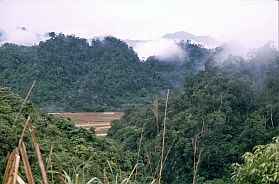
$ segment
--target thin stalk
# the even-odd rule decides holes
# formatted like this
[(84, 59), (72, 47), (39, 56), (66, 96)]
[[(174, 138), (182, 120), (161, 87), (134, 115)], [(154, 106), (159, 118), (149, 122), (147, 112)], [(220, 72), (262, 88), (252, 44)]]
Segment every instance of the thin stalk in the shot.
[[(13, 137), (15, 137), (14, 133), (15, 135), (15, 132), (14, 131), (16, 127), (16, 122), (21, 112), (29, 97), (36, 82), (37, 81), (33, 81), (33, 82), (25, 98), (20, 107), (19, 111), (18, 111), (14, 120), (12, 124), (12, 130), (10, 135), (8, 139), (9, 141), (10, 142)], [(24, 133), (25, 132), (21, 133), (24, 134)]]
[(134, 172), (137, 167), (137, 164), (136, 164), (133, 169), (129, 176), (129, 177), (126, 182), (125, 184), (128, 184), (129, 180), (130, 180), (132, 175), (133, 175)]
[(16, 182), (19, 166), (20, 158), (18, 149), (16, 147), (15, 161), (15, 165), (13, 175), (13, 184), (16, 184)]
[(35, 184), (33, 177), (32, 172), (28, 158), (25, 145), (24, 142), (22, 142), (20, 148), (20, 155), (21, 153), (23, 163), (26, 176), (28, 183), (29, 184)]
[(2, 184), (4, 184), (8, 183), (10, 177), (10, 173), (13, 172), (15, 158), (16, 150), (15, 148), (8, 156), (7, 158), (7, 162), (4, 174), (2, 178)]
[(157, 96), (154, 100), (153, 105), (152, 103), (152, 108), (151, 108), (154, 114), (156, 121), (157, 131), (157, 135), (158, 135), (160, 130), (159, 127), (159, 106)]
[(37, 81), (33, 81), (33, 82), (24, 100), (20, 107), (20, 108), (17, 114), (16, 115), (16, 116), (13, 123), (14, 126), (21, 112), (29, 97), (36, 82)]
[(162, 146), (161, 151), (160, 166), (159, 174), (158, 179), (158, 184), (160, 184), (162, 175), (163, 167), (164, 156), (165, 142), (166, 126), (167, 112), (168, 102), (169, 94), (169, 90), (168, 88), (167, 93), (165, 105), (164, 121), (163, 124), (163, 131)]
[[(136, 163), (138, 166), (140, 154), (142, 141), (143, 137), (143, 127), (141, 130), (141, 135), (138, 148), (137, 157), (137, 161)], [(136, 168), (135, 174), (135, 178), (136, 180), (136, 176), (137, 174), (138, 168)]]
[[(196, 182), (196, 178), (198, 171), (198, 164), (199, 166), (202, 150), (204, 148), (201, 148), (201, 139), (199, 142), (199, 140), (202, 135), (204, 131), (205, 121), (204, 123), (204, 119), (202, 116), (202, 128), (200, 132), (196, 135), (194, 136), (196, 137), (192, 138), (193, 154), (193, 175), (192, 184), (195, 184)], [(197, 148), (197, 144), (199, 144), (198, 147), (199, 147), (198, 160), (196, 161)]]
[(40, 150), (39, 145), (36, 140), (34, 135), (33, 134), (31, 130), (30, 129), (31, 137), (32, 141), (35, 148), (35, 150), (37, 157), (38, 162), (41, 172), (43, 180), (43, 184), (48, 184), (48, 181), (45, 167), (43, 162), (42, 157)]
[(53, 184), (54, 182), (54, 177), (52, 163), (51, 161), (53, 149), (53, 144), (50, 149), (49, 155), (48, 156), (46, 168), (46, 172), (48, 173), (49, 166), (51, 171), (51, 173), (50, 171), (51, 175), (51, 180)]
[(169, 148), (167, 152), (163, 162), (163, 167), (165, 163), (169, 154), (172, 147), (174, 143), (174, 141)]
[(27, 127), (30, 120), (30, 116), (29, 115), (26, 121), (25, 125), (22, 132), (20, 139), (19, 138), (18, 148), (20, 148), (23, 142), (24, 133), (25, 133)]

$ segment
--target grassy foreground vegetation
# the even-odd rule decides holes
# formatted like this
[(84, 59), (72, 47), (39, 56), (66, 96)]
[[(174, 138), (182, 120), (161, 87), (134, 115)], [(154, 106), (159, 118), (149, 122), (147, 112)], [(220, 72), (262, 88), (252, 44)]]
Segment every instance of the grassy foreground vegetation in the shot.
[[(128, 177), (135, 164), (136, 154), (129, 151), (125, 151), (121, 145), (110, 139), (96, 137), (94, 131), (75, 127), (73, 122), (68, 119), (59, 118), (38, 112), (32, 106), (29, 102), (24, 105), (16, 121), (14, 121), (21, 107), (23, 99), (6, 88), (1, 87), (0, 90), (0, 138), (1, 142), (0, 163), (0, 171), (1, 169), (0, 179), (1, 181), (7, 162), (7, 156), (13, 149), (17, 147), (25, 123), (28, 116), (31, 117), (29, 122), (28, 129), (31, 130), (33, 135), (39, 144), (44, 164), (49, 167), (46, 170), (50, 183), (53, 177), (54, 183), (58, 183), (60, 180), (57, 173), (60, 167), (70, 176), (77, 179), (76, 183), (82, 183), (95, 177), (102, 181), (106, 180), (114, 182), (117, 176), (119, 182)], [(30, 131), (25, 130), (24, 140), (35, 183), (42, 181), (33, 144), (32, 143)], [(24, 170), (20, 165), (19, 172), (20, 176), (25, 179)]]

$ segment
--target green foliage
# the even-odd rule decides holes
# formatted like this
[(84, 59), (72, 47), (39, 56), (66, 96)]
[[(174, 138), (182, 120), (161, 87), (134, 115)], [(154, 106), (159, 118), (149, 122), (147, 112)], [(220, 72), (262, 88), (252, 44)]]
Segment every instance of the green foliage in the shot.
[(232, 178), (237, 183), (244, 184), (272, 184), (279, 183), (279, 137), (273, 138), (273, 143), (268, 144), (264, 145), (260, 145), (255, 147), (253, 153), (247, 152), (243, 155), (244, 161), (243, 165), (236, 163), (232, 165), (234, 170)]
[[(272, 48), (266, 48), (265, 52), (272, 53), (271, 57), (261, 57), (263, 54), (261, 49), (252, 57), (247, 62), (243, 58), (235, 57), (231, 57), (224, 63), (217, 66), (214, 57), (210, 57), (205, 64), (205, 70), (196, 72), (187, 72), (183, 85), (184, 88), (182, 93), (172, 92), (170, 97), (167, 122), (166, 147), (166, 155), (169, 149), (168, 157), (165, 163), (163, 174), (163, 183), (192, 183), (194, 158), (195, 156), (197, 162), (199, 152), (201, 152), (198, 168), (198, 174), (196, 183), (234, 183), (231, 179), (231, 164), (235, 162), (240, 162), (242, 154), (253, 149), (254, 145), (265, 144), (273, 137), (279, 135), (278, 115), (279, 111), (278, 96), (278, 84), (275, 84), (278, 79), (278, 53)], [(137, 147), (140, 136), (140, 129), (144, 128), (141, 156), (141, 162), (145, 164), (148, 172), (151, 176), (156, 176), (162, 137), (162, 126), (164, 109), (163, 104), (163, 99), (159, 99), (159, 132), (157, 132), (156, 119), (151, 108), (143, 108), (133, 111), (128, 111), (122, 119), (113, 123), (108, 135), (123, 144), (125, 148), (135, 151)], [(196, 153), (194, 156), (193, 139), (197, 140), (196, 149)], [(262, 69), (258, 71), (253, 70), (254, 65)], [(264, 63), (261, 59), (265, 59)]]
[[(119, 175), (119, 181), (125, 180), (136, 162), (139, 166), (138, 171), (132, 178), (140, 183), (150, 183), (157, 177), (160, 159), (162, 136), (162, 124), (164, 116), (164, 93), (166, 88), (172, 88), (170, 96), (167, 118), (166, 146), (164, 155), (168, 155), (164, 163), (162, 183), (192, 183), (193, 167), (197, 168), (196, 183), (214, 184), (233, 183), (231, 179), (231, 163), (241, 162), (241, 154), (252, 150), (255, 145), (266, 144), (271, 138), (279, 135), (279, 62), (278, 51), (268, 44), (252, 53), (248, 59), (232, 56), (223, 62), (217, 60), (222, 48), (210, 50), (189, 42), (182, 42), (177, 45), (187, 52), (187, 57), (178, 61), (176, 57), (164, 62), (155, 57), (148, 58), (146, 62), (141, 62), (134, 51), (123, 42), (113, 37), (106, 37), (103, 41), (93, 40), (90, 46), (85, 39), (59, 34), (51, 33), (51, 38), (37, 46), (28, 47), (6, 44), (0, 47), (0, 84), (10, 87), (22, 95), (31, 80), (37, 80), (37, 84), (31, 97), (32, 102), (43, 111), (85, 111), (126, 110), (124, 117), (114, 122), (108, 133), (109, 138), (97, 138), (93, 131), (75, 128), (73, 122), (67, 119), (58, 118), (35, 111), (29, 102), (23, 109), (18, 122), (12, 123), (21, 103), (22, 99), (5, 88), (0, 88), (0, 139), (1, 143), (0, 166), (2, 171), (5, 164), (5, 156), (16, 144), (27, 115), (31, 115), (35, 133), (45, 159), (53, 146), (53, 156), (66, 172), (72, 182), (78, 177), (80, 181), (104, 180), (103, 173), (106, 169), (108, 180), (114, 182)], [(35, 160), (32, 150), (31, 144), (27, 144), (31, 161)], [(146, 105), (152, 103), (154, 95), (158, 95), (158, 106), (154, 101), (152, 108)], [(257, 154), (246, 154), (246, 159), (254, 158)], [(257, 147), (261, 154), (266, 147)], [(142, 145), (138, 144), (143, 130)], [(35, 173), (39, 173), (37, 167), (32, 164)], [(26, 142), (31, 142), (26, 135)], [(263, 167), (276, 166), (271, 164)], [(243, 168), (245, 164), (236, 167)]]
[(207, 58), (211, 51), (199, 45), (192, 44), (189, 42), (182, 42), (178, 45), (188, 53), (187, 57), (179, 61), (175, 58), (164, 61), (160, 61), (154, 57), (148, 58), (146, 62), (140, 61), (136, 53), (123, 42), (113, 37), (105, 37), (102, 41), (97, 39), (92, 41), (90, 44), (84, 39), (70, 35), (56, 34), (51, 31), (50, 36), (51, 38), (35, 46), (28, 47), (11, 44), (5, 44), (0, 47), (0, 85), (9, 87), (14, 91), (22, 95), (26, 94), (26, 86), (30, 85), (31, 81), (36, 80), (37, 84), (33, 91), (31, 98), (32, 103), (42, 111), (50, 112), (59, 111), (107, 111), (124, 110), (135, 107), (144, 106), (151, 103), (153, 95), (160, 95), (162, 91), (168, 88), (180, 89), (185, 73), (190, 70), (194, 71), (203, 68), (203, 62)]
[(72, 36), (66, 36), (62, 34), (52, 34), (51, 39), (41, 43), (37, 46), (27, 47), (10, 44), (5, 44), (0, 47), (0, 85), (9, 87), (16, 92), (22, 95), (26, 93), (25, 88), (31, 81), (36, 80), (37, 84), (32, 93), (31, 100), (40, 110), (51, 112), (56, 111), (104, 111), (121, 110), (136, 106), (141, 106), (146, 104), (151, 98), (151, 94), (159, 94), (162, 89), (170, 87), (170, 83), (166, 81), (147, 63), (140, 61), (136, 53), (123, 42), (113, 37), (106, 37), (103, 41), (97, 40), (93, 40), (91, 46), (83, 39)]
[[(81, 175), (79, 183), (83, 180), (88, 181), (93, 177), (97, 177), (103, 181), (103, 173), (104, 169), (111, 172), (107, 172), (107, 177), (109, 181), (114, 181), (115, 173), (122, 173), (121, 177), (126, 178), (134, 166), (136, 162), (135, 163), (136, 154), (124, 150), (122, 146), (110, 139), (104, 138), (97, 138), (93, 131), (75, 127), (73, 122), (68, 119), (55, 117), (50, 115), (38, 113), (29, 102), (23, 108), (17, 121), (14, 123), (14, 119), (20, 107), (23, 100), (17, 95), (13, 93), (7, 88), (0, 88), (0, 145), (1, 149), (0, 156), (0, 168), (1, 172), (0, 177), (0, 181), (2, 178), (2, 174), (5, 168), (6, 162), (5, 158), (11, 150), (16, 147), (23, 128), (23, 124), (27, 116), (31, 115), (31, 127), (40, 146), (41, 152), (46, 165), (47, 160), (50, 158), (52, 163), (48, 170), (58, 171), (58, 167), (62, 168), (71, 176), (73, 173)], [(27, 130), (24, 137), (24, 141), (27, 148), (27, 152), (31, 165), (35, 180), (39, 178), (40, 171), (37, 164), (35, 153), (30, 137), (30, 134)], [(55, 173), (55, 183), (58, 182), (57, 176)], [(49, 155), (51, 149), (53, 155)], [(50, 171), (48, 177), (51, 178)], [(79, 165), (79, 169), (75, 168)], [(24, 172), (20, 174), (24, 176)]]

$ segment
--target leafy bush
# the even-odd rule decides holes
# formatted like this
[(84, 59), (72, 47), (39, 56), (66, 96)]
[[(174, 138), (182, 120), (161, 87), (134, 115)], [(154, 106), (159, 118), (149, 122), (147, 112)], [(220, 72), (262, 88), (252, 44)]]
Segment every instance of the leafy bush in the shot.
[(232, 178), (236, 183), (245, 184), (274, 184), (279, 183), (279, 137), (274, 137), (273, 142), (265, 145), (259, 145), (255, 147), (253, 153), (247, 151), (243, 156), (244, 160), (244, 164), (240, 164), (236, 163), (232, 165), (234, 170)]

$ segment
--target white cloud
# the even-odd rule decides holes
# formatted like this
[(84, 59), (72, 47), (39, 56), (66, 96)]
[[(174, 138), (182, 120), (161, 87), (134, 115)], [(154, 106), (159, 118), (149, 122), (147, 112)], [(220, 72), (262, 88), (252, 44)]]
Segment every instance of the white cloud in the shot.
[(258, 46), (269, 40), (278, 41), (278, 1), (268, 0), (247, 1), (235, 0), (187, 0), (175, 0), (171, 1), (163, 0), (142, 0), (140, 1), (132, 0), (30, 0), (2, 0), (0, 3), (0, 29), (9, 32), (18, 27), (24, 26), (33, 32), (41, 34), (51, 31), (60, 32), (67, 34), (75, 34), (78, 36), (87, 38), (99, 35), (110, 34), (125, 39), (152, 39), (160, 36), (166, 33), (178, 31), (185, 31), (199, 35), (210, 35), (222, 41), (228, 41), (235, 39), (247, 46)]
[(133, 48), (138, 54), (140, 58), (144, 60), (148, 58), (150, 56), (155, 56), (161, 60), (167, 60), (175, 58), (180, 60), (181, 61), (186, 57), (186, 53), (172, 40), (170, 40), (161, 38), (159, 39), (142, 42), (137, 43)]
[[(17, 29), (14, 29), (3, 31), (3, 37), (2, 42), (9, 43), (14, 43), (20, 45), (27, 45), (29, 46), (37, 44), (41, 41), (45, 40), (50, 37), (44, 34), (40, 34), (32, 32), (28, 30), (23, 30), (19, 28), (15, 28)], [(1, 40), (0, 38), (0, 42), (1, 44)]]

